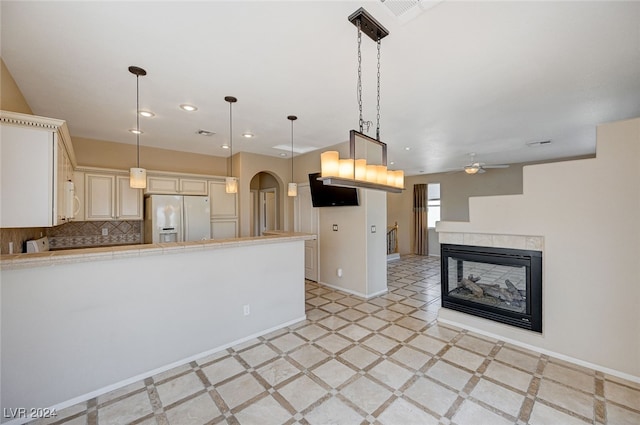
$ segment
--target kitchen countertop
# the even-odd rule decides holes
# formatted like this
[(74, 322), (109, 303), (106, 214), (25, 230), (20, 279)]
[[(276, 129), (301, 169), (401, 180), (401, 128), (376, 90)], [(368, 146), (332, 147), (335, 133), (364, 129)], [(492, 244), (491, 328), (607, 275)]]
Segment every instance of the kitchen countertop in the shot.
[(85, 248), (50, 251), (38, 253), (28, 253), (0, 255), (0, 270), (4, 270), (51, 266), (58, 264), (108, 260), (150, 255), (163, 255), (184, 253), (193, 251), (231, 248), (235, 247), (277, 243), (291, 241), (316, 239), (316, 235), (305, 233), (274, 231), (265, 236), (255, 237), (247, 237), (213, 240), (149, 244), (124, 245), (92, 248)]

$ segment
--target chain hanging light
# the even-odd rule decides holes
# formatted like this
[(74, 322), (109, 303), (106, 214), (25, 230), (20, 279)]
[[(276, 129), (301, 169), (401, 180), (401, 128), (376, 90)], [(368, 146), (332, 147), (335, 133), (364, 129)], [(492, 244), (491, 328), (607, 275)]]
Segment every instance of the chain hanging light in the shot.
[(140, 167), (140, 145), (139, 141), (141, 132), (140, 129), (139, 87), (139, 77), (148, 74), (145, 70), (139, 67), (131, 66), (127, 69), (136, 76), (136, 129), (133, 131), (136, 135), (137, 166), (130, 168), (130, 187), (143, 189), (146, 188), (146, 169)]
[[(359, 131), (350, 130), (350, 154), (348, 159), (340, 159), (338, 151), (328, 151), (321, 154), (321, 179), (325, 185), (349, 187), (357, 187), (380, 190), (396, 193), (400, 193), (404, 188), (404, 172), (400, 170), (387, 170), (387, 145), (380, 141), (380, 61), (381, 39), (390, 34), (387, 30), (361, 7), (347, 19), (357, 27), (358, 63), (357, 96), (359, 111)], [(363, 32), (377, 44), (377, 107), (376, 138), (374, 139), (364, 134), (364, 127), (368, 130), (372, 122), (363, 120), (362, 107), (361, 53), (361, 36)], [(357, 158), (356, 145), (367, 146), (359, 155), (365, 158)], [(372, 163), (368, 163), (372, 152), (375, 157)]]
[(229, 140), (230, 157), (229, 158), (230, 168), (230, 172), (225, 180), (225, 189), (226, 193), (237, 193), (238, 187), (238, 182), (237, 178), (233, 176), (233, 147), (232, 124), (232, 105), (237, 102), (237, 98), (231, 96), (227, 96), (223, 99), (229, 103), (230, 118), (229, 123), (230, 123)]
[(294, 182), (294, 125), (294, 121), (297, 120), (297, 116), (291, 115), (286, 118), (291, 121), (291, 181), (288, 185), (288, 190), (287, 194), (291, 197), (297, 197), (297, 183)]

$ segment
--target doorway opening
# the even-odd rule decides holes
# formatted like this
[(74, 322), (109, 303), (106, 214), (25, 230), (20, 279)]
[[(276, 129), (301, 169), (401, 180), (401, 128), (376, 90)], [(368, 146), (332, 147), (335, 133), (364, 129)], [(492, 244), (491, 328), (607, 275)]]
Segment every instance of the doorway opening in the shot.
[(253, 177), (250, 183), (251, 197), (251, 203), (250, 207), (251, 213), (251, 236), (262, 236), (266, 231), (280, 230), (280, 185), (278, 179), (272, 174), (268, 172), (260, 172)]

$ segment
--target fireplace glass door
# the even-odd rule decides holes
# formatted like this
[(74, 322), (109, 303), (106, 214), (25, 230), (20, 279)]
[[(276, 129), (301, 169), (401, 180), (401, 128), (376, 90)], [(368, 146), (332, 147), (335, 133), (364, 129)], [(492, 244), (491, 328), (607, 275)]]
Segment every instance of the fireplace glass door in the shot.
[(442, 306), (481, 317), (535, 331), (542, 332), (542, 253), (538, 251), (485, 247), (442, 244), (441, 248), (442, 276)]
[(501, 309), (523, 313), (527, 312), (526, 266), (520, 265), (500, 265), (466, 260), (453, 256), (448, 258), (448, 295), (460, 299), (467, 300)]

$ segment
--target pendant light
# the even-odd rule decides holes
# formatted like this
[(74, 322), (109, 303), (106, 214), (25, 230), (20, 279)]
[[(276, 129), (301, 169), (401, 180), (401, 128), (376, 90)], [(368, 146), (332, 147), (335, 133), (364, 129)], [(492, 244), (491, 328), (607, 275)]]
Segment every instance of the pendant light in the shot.
[(229, 159), (230, 165), (230, 172), (225, 180), (225, 189), (226, 193), (237, 193), (238, 187), (238, 180), (233, 175), (233, 163), (232, 130), (232, 105), (237, 102), (237, 98), (231, 96), (227, 96), (223, 99), (229, 103), (230, 119), (229, 143), (230, 155)]
[(139, 100), (139, 77), (148, 74), (145, 70), (139, 67), (131, 66), (127, 69), (136, 76), (136, 129), (134, 132), (136, 135), (137, 165), (138, 166), (130, 168), (130, 187), (143, 189), (146, 188), (146, 169), (140, 167), (140, 146), (139, 139), (141, 133), (139, 119), (140, 115)]
[(294, 148), (293, 150), (294, 142), (294, 121), (297, 120), (297, 116), (291, 115), (286, 118), (291, 121), (291, 181), (288, 185), (288, 190), (287, 194), (291, 197), (297, 197), (297, 183), (294, 182), (294, 168), (293, 170), (294, 162)]
[[(359, 110), (359, 131), (350, 130), (350, 154), (348, 159), (340, 159), (338, 151), (328, 151), (321, 154), (321, 175), (320, 179), (325, 185), (382, 190), (394, 193), (400, 193), (404, 188), (404, 172), (400, 170), (387, 170), (387, 145), (380, 141), (380, 63), (381, 39), (390, 34), (387, 30), (361, 7), (347, 19), (357, 27), (358, 64), (357, 95)], [(361, 55), (361, 38), (362, 32), (377, 43), (377, 115), (376, 138), (371, 138), (363, 133), (366, 124), (368, 130), (371, 121), (363, 121), (362, 110)], [(364, 154), (365, 158), (356, 158), (356, 146), (366, 146)], [(368, 153), (373, 151), (377, 154), (372, 163)]]

